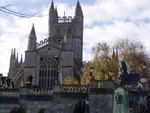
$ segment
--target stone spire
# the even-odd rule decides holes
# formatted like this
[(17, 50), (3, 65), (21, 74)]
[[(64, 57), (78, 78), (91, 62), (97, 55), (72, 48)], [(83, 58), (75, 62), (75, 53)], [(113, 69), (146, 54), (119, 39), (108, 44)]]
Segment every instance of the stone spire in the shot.
[(16, 60), (18, 64), (18, 52), (17, 54), (17, 57)]
[(35, 31), (34, 25), (33, 23), (31, 31), (29, 35), (28, 44), (28, 50), (35, 50), (36, 48), (36, 39), (37, 39)]
[(16, 57), (16, 50), (15, 47), (13, 53), (14, 51), (13, 55), (15, 59)]
[(23, 63), (22, 53), (21, 56), (20, 63)]
[(54, 4), (53, 0), (52, 1), (49, 11), (49, 15), (48, 26), (49, 30), (48, 28), (48, 33), (49, 37), (53, 37), (54, 33), (54, 29), (55, 25), (58, 21), (58, 16), (57, 7), (54, 8)]
[(11, 61), (16, 59), (16, 49), (14, 48), (15, 49), (11, 49), (11, 52), (10, 61), (11, 63)]
[(11, 58), (13, 58), (13, 48), (11, 51)]
[(83, 17), (83, 14), (81, 6), (79, 0), (78, 0), (75, 11), (75, 15), (76, 17), (79, 16)]
[(53, 11), (54, 11), (54, 5), (53, 0), (52, 0), (51, 5), (49, 11), (49, 13)]
[(29, 36), (31, 37), (32, 36), (36, 36), (34, 25), (33, 23), (31, 31)]
[(57, 8), (56, 6), (54, 10), (55, 12), (55, 16), (58, 17), (58, 13)]

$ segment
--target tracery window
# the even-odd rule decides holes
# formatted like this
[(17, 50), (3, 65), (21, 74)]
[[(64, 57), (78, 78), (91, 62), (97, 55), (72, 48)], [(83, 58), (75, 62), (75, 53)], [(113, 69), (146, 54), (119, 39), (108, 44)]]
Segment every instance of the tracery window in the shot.
[(39, 77), (39, 87), (41, 87), (52, 88), (57, 82), (58, 84), (58, 79), (59, 79), (58, 75), (58, 71), (59, 59), (57, 58), (52, 58), (42, 57), (40, 58), (40, 62)]

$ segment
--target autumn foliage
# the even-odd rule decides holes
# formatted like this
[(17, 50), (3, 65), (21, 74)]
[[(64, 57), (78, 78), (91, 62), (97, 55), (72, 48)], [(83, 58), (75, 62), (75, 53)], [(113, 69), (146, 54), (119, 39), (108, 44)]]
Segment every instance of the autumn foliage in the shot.
[[(83, 75), (81, 81), (82, 84), (86, 84), (89, 83), (89, 74), (90, 70), (89, 70), (92, 65), (93, 69), (93, 75), (95, 79), (100, 80), (107, 80), (111, 75), (111, 79), (115, 82), (117, 82), (118, 79), (117, 78), (119, 71), (119, 64), (120, 60), (124, 60), (126, 63), (128, 67), (128, 73), (143, 73), (143, 71), (148, 74), (150, 67), (149, 57), (143, 44), (140, 42), (136, 40), (123, 39), (121, 40), (122, 39), (118, 40), (113, 44), (111, 44), (104, 42), (100, 42), (92, 48), (93, 59), (92, 63), (84, 63), (83, 68)], [(146, 65), (146, 69), (143, 69), (143, 64)]]

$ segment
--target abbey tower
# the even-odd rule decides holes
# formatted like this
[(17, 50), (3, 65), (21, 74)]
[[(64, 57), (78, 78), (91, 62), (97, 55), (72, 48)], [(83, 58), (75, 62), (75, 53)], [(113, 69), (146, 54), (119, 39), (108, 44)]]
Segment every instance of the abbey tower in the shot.
[[(34, 78), (32, 80), (32, 85), (35, 85), (40, 87), (44, 87), (51, 88), (57, 83), (63, 83), (63, 80), (70, 76), (77, 80), (79, 83), (82, 72), (81, 73), (82, 60), (83, 38), (83, 15), (81, 6), (78, 0), (75, 11), (75, 15), (74, 17), (68, 16), (67, 18), (64, 14), (63, 18), (58, 16), (57, 8), (54, 8), (54, 4), (52, 0), (52, 2), (49, 10), (48, 29), (48, 37), (39, 42), (37, 42), (37, 38), (35, 28), (33, 23), (33, 25), (30, 33), (28, 39), (28, 44), (27, 49), (25, 52), (25, 60), (23, 63), (22, 60), (18, 62), (14, 60), (16, 56), (12, 53), (13, 58), (13, 62), (11, 58), (10, 61), (9, 77), (11, 78), (15, 81), (19, 80), (19, 84), (24, 83), (26, 83), (30, 78)], [(20, 63), (19, 68), (15, 67)], [(16, 62), (18, 63), (13, 63)]]

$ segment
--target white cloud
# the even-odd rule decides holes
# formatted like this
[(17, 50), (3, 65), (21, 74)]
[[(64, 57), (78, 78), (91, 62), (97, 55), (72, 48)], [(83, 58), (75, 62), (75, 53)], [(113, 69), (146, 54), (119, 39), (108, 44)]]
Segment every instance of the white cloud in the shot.
[(141, 19), (139, 20), (146, 18), (150, 18), (150, 12), (149, 14), (150, 8), (148, 4), (150, 4), (150, 0), (117, 0), (98, 0), (92, 5), (83, 5), (83, 11), (84, 9), (86, 19), (85, 20), (85, 24), (87, 24), (89, 26), (91, 23), (92, 25), (96, 22), (109, 22), (116, 19), (121, 20), (131, 20), (135, 21)]
[[(84, 15), (84, 21), (85, 25), (84, 30), (84, 42), (83, 47), (84, 45), (83, 58), (85, 60), (90, 60), (92, 56), (91, 55), (91, 48), (97, 43), (101, 41), (106, 41), (112, 43), (119, 38), (135, 38), (133, 39), (143, 41), (146, 46), (146, 47), (150, 48), (149, 44), (150, 42), (150, 12), (149, 14), (150, 10), (149, 3), (150, 5), (150, 0), (96, 0), (91, 4), (81, 4), (82, 6), (83, 11)], [(23, 54), (27, 47), (27, 42), (28, 36), (30, 32), (32, 24), (33, 22), (35, 25), (36, 32), (38, 39), (38, 41), (42, 39), (47, 38), (48, 30), (48, 14), (49, 6), (44, 4), (42, 6), (42, 10), (39, 15), (45, 15), (45, 16), (38, 18), (40, 17), (34, 17), (29, 19), (25, 19), (16, 17), (13, 17), (9, 18), (9, 16), (1, 17), (0, 20), (0, 46), (1, 44), (0, 51), (0, 65), (0, 72), (4, 73), (6, 75), (9, 65), (9, 61), (10, 53), (12, 48), (16, 48), (19, 54)], [(66, 15), (71, 16), (69, 15), (74, 16), (74, 12), (75, 6), (69, 6), (69, 4), (59, 3), (57, 1), (56, 5), (60, 16), (64, 16), (64, 11), (66, 11)], [(38, 11), (37, 7), (33, 7), (32, 12), (34, 12)]]

